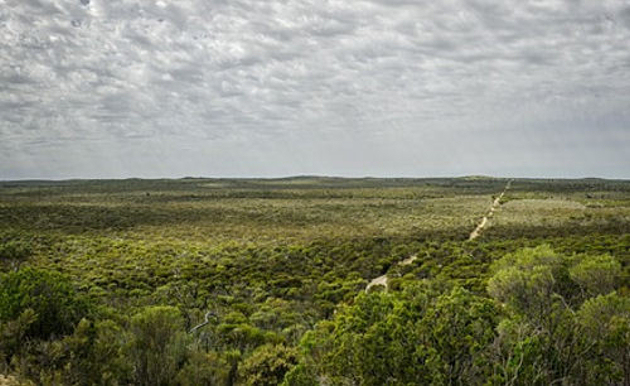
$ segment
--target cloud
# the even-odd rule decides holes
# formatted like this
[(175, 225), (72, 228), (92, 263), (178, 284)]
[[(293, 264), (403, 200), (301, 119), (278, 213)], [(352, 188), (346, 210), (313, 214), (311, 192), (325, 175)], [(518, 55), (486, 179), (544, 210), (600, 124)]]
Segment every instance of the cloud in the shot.
[[(618, 144), (628, 145), (630, 90), (630, 7), (622, 0), (592, 2), (569, 0), (508, 1), (462, 0), (423, 3), (407, 0), (314, 1), (190, 0), (148, 2), (132, 0), (5, 0), (0, 13), (0, 178), (147, 175), (189, 175), (187, 167), (205, 175), (273, 175), (293, 173), (420, 175), (478, 172), (476, 164), (504, 174), (516, 169), (544, 175), (546, 167), (568, 175), (580, 175), (581, 169), (568, 163), (558, 170), (551, 157), (529, 169), (510, 161), (515, 142), (527, 138), (569, 138), (553, 144), (566, 160), (580, 159), (596, 138), (589, 173), (628, 177), (630, 157)], [(521, 147), (522, 159), (552, 153), (533, 141)], [(604, 162), (611, 153), (617, 161)], [(115, 156), (115, 167), (107, 163)]]

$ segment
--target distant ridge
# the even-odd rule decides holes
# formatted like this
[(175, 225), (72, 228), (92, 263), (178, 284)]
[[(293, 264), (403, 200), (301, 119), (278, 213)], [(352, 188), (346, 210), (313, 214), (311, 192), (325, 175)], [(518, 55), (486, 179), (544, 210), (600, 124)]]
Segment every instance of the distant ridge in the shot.
[(466, 176), (458, 177), (459, 179), (468, 180), (489, 180), (498, 179), (501, 177), (496, 177), (485, 175), (469, 175), (471, 176)]

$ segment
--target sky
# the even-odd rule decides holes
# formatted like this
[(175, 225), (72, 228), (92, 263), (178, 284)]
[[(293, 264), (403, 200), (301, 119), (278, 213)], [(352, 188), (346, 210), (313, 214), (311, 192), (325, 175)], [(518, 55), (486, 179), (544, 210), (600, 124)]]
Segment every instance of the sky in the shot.
[(385, 0), (0, 0), (0, 179), (37, 179), (212, 176), (216, 177), (267, 177), (306, 175), (408, 177), (486, 175), (510, 177), (585, 177), (630, 178), (630, 3), (626, 0), (443, 0), (437, 1)]

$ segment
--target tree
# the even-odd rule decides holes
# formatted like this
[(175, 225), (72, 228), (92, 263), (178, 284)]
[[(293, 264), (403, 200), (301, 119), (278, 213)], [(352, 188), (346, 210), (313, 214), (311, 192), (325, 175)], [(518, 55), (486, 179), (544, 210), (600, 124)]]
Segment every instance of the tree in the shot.
[(584, 296), (593, 296), (607, 294), (611, 292), (615, 289), (619, 277), (621, 273), (621, 266), (611, 255), (604, 255), (594, 256), (582, 255), (575, 266), (571, 267), (569, 272), (571, 279), (577, 283), (580, 287)]
[(275, 386), (280, 384), (289, 370), (297, 364), (297, 350), (287, 347), (281, 344), (277, 345), (267, 344), (258, 348), (247, 358), (243, 362), (239, 368), (239, 375), (245, 385), (254, 386)]
[(559, 273), (562, 269), (562, 258), (548, 246), (544, 245), (536, 248), (527, 248), (506, 256), (494, 263), (492, 267), (494, 274), (488, 282), (487, 291), (494, 298), (508, 307), (514, 312), (526, 315), (530, 319), (538, 323), (544, 323), (549, 315), (549, 311), (554, 301), (559, 299), (552, 296), (561, 287), (557, 279), (566, 275)]
[(421, 338), (430, 350), (429, 363), (433, 364), (430, 370), (434, 375), (448, 384), (464, 383), (469, 384), (480, 384), (489, 376), (491, 369), (491, 364), (487, 354), (487, 349), (495, 339), (495, 329), (498, 323), (498, 312), (491, 300), (474, 295), (459, 287), (455, 287), (451, 292), (439, 296), (433, 306), (429, 308), (421, 323)]
[(72, 284), (68, 278), (57, 272), (27, 267), (15, 272), (11, 272), (0, 276), (0, 321), (8, 321), (18, 318), (25, 310), (30, 309), (34, 311), (36, 319), (30, 325), (24, 336), (28, 338), (48, 339), (55, 336), (62, 336), (72, 333), (76, 324), (89, 313), (90, 306), (85, 298), (76, 293)]
[(131, 342), (128, 348), (128, 355), (134, 367), (135, 383), (139, 385), (156, 386), (168, 385), (172, 383), (179, 369), (184, 363), (186, 356), (186, 341), (187, 337), (183, 329), (183, 320), (180, 313), (176, 308), (168, 306), (155, 306), (146, 308), (134, 316), (131, 321), (130, 328), (132, 336)]
[(3, 366), (0, 368), (0, 372), (4, 372), (7, 370), (13, 356), (21, 349), (23, 349), (27, 341), (27, 334), (32, 324), (36, 322), (37, 316), (33, 309), (27, 308), (15, 319), (5, 322), (0, 322), (0, 359)]
[(526, 248), (504, 257), (493, 264), (494, 274), (488, 283), (488, 293), (506, 308), (508, 318), (501, 323), (495, 347), (499, 356), (496, 360), (498, 370), (495, 379), (504, 384), (580, 384), (590, 379), (586, 384), (615, 383), (614, 379), (621, 377), (622, 369), (628, 368), (628, 323), (629, 315), (627, 299), (618, 297), (615, 293), (590, 299), (594, 295), (609, 292), (614, 289), (620, 266), (612, 257), (583, 255), (568, 257), (557, 253), (548, 246), (543, 245), (536, 248)]
[(230, 366), (227, 360), (218, 354), (213, 352), (207, 353), (198, 349), (196, 349), (189, 353), (188, 360), (177, 376), (177, 383), (183, 386), (194, 386), (198, 385), (215, 386), (225, 386), (228, 382)]
[(437, 292), (433, 285), (425, 282), (407, 287), (400, 293), (376, 292), (358, 295), (353, 305), (344, 307), (337, 312), (333, 321), (320, 323), (314, 331), (306, 334), (301, 343), (306, 355), (294, 372), (288, 375), (286, 381), (294, 380), (296, 385), (310, 385), (317, 379), (323, 379), (332, 384), (386, 385), (459, 383), (480, 384), (491, 372), (487, 349), (493, 342), (499, 314), (491, 300), (478, 296), (458, 287), (444, 293)]
[(22, 358), (23, 366), (28, 368), (23, 372), (29, 374), (31, 378), (37, 379), (44, 384), (90, 385), (115, 385), (129, 382), (130, 368), (122, 352), (123, 343), (126, 335), (116, 324), (108, 320), (95, 323), (84, 318), (78, 324), (73, 334), (59, 340), (49, 341), (41, 341)]
[(28, 243), (22, 240), (17, 239), (12, 239), (0, 242), (0, 263), (9, 263), (14, 269), (18, 269), (22, 262), (32, 255), (32, 246)]
[(609, 384), (622, 383), (626, 385), (630, 384), (630, 298), (619, 296), (615, 291), (606, 295), (602, 295), (589, 299), (582, 305), (577, 314), (577, 321), (579, 325), (579, 330), (592, 347), (589, 351), (589, 357), (582, 376), (589, 384)]

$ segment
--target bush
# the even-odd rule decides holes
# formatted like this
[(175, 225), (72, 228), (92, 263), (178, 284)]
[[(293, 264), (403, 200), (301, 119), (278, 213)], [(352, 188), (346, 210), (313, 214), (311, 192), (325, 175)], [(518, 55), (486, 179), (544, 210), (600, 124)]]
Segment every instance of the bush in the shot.
[(499, 338), (496, 343), (500, 358), (494, 362), (502, 379), (495, 379), (495, 384), (518, 378), (522, 384), (550, 384), (558, 381), (564, 384), (618, 384), (622, 380), (630, 380), (627, 350), (630, 333), (628, 326), (629, 308), (628, 298), (619, 296), (614, 290), (621, 269), (619, 262), (607, 255), (583, 255), (568, 257), (555, 252), (548, 245), (535, 248), (526, 248), (504, 257), (494, 264), (495, 274), (488, 282), (488, 293), (505, 306), (507, 317), (500, 325)]
[(72, 333), (76, 324), (88, 313), (90, 307), (84, 297), (78, 295), (69, 279), (63, 275), (59, 273), (42, 269), (25, 268), (18, 271), (0, 275), (0, 321), (6, 322), (16, 319), (27, 309), (32, 309), (35, 314), (36, 320), (32, 322), (25, 333), (25, 337), (29, 338), (48, 339), (55, 336), (62, 336)]
[(177, 377), (177, 382), (182, 386), (208, 385), (209, 386), (218, 385), (222, 386), (228, 384), (230, 365), (226, 359), (213, 352), (208, 353), (198, 350), (194, 350), (190, 354), (186, 364), (179, 373)]
[(584, 291), (590, 295), (594, 295), (607, 294), (613, 291), (616, 287), (621, 271), (621, 266), (611, 255), (601, 255), (597, 256), (586, 256), (576, 265), (570, 269), (570, 276)]
[(316, 384), (318, 378), (325, 378), (333, 384), (357, 384), (368, 385), (455, 384), (464, 380), (469, 384), (479, 384), (491, 371), (491, 364), (484, 352), (493, 341), (499, 314), (491, 300), (475, 295), (459, 287), (441, 293), (429, 283), (407, 287), (402, 293), (377, 292), (357, 295), (353, 305), (341, 308), (332, 320), (319, 323), (315, 330), (305, 335), (301, 343), (306, 355), (296, 369), (288, 374), (285, 383), (299, 385)]
[(146, 308), (134, 316), (131, 321), (131, 332), (133, 336), (128, 351), (129, 358), (134, 365), (136, 384), (141, 385), (153, 386), (168, 385), (172, 383), (179, 369), (183, 364), (186, 358), (186, 335), (183, 329), (183, 320), (180, 313), (176, 308), (167, 306), (155, 306)]
[(0, 260), (19, 261), (24, 260), (29, 257), (32, 253), (32, 249), (31, 245), (23, 241), (19, 240), (11, 240), (4, 242), (0, 243)]
[(240, 376), (246, 385), (255, 386), (272, 386), (279, 385), (288, 371), (297, 364), (297, 353), (295, 349), (287, 347), (283, 345), (275, 345), (267, 344), (260, 347), (249, 357), (244, 361), (239, 370)]

